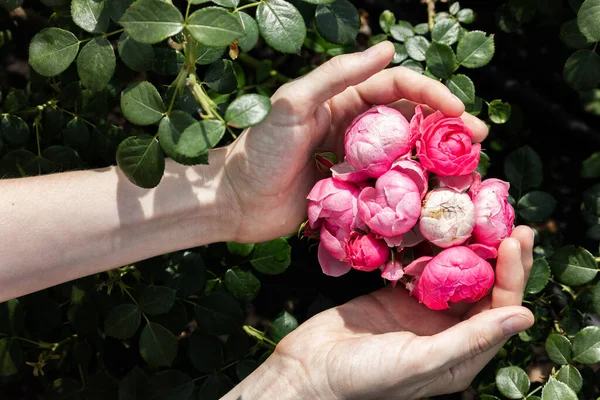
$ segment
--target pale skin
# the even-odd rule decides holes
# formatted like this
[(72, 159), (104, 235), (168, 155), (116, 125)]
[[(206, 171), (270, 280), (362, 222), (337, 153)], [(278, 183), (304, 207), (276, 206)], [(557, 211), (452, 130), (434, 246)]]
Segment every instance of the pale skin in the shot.
[[(315, 182), (322, 177), (311, 158), (317, 148), (327, 148), (343, 156), (343, 131), (352, 119), (374, 104), (390, 104), (410, 118), (417, 102), (451, 116), (461, 116), (474, 133), (474, 141), (484, 140), (488, 128), (476, 118), (464, 113), (463, 104), (442, 84), (401, 67), (386, 69), (395, 49), (386, 41), (365, 52), (336, 57), (307, 75), (281, 87), (272, 98), (272, 111), (264, 123), (246, 130), (232, 145), (211, 151), (209, 166), (186, 167), (168, 160), (165, 178), (151, 191), (132, 186), (116, 167), (90, 171), (80, 171), (0, 182), (0, 302), (74, 279), (169, 252), (220, 241), (255, 242), (272, 239), (295, 231), (306, 215), (306, 196)], [(449, 311), (432, 311), (421, 305), (403, 288), (386, 288), (324, 312), (308, 320), (281, 342), (266, 362), (227, 395), (226, 399), (282, 398), (357, 399), (411, 399), (464, 389), (511, 336), (533, 325), (533, 314), (521, 305), (523, 291), (532, 263), (533, 234), (528, 227), (518, 227), (499, 249), (495, 286), (490, 294), (476, 304), (455, 304)]]

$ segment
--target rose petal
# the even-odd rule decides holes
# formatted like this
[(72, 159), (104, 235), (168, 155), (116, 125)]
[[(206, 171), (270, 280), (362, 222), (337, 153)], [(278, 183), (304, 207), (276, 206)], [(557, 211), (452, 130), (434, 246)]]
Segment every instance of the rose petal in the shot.
[(318, 249), (318, 257), (323, 273), (326, 275), (334, 277), (338, 277), (347, 273), (351, 269), (350, 265), (335, 258), (326, 250), (321, 242)]

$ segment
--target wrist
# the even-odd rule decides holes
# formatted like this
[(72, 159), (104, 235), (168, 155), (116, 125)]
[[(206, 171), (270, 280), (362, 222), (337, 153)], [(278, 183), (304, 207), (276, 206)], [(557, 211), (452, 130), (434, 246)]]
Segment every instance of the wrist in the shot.
[(264, 363), (226, 395), (222, 398), (225, 400), (237, 400), (274, 399), (281, 400), (312, 399), (323, 398), (316, 393), (304, 370), (299, 361), (281, 355), (276, 351)]

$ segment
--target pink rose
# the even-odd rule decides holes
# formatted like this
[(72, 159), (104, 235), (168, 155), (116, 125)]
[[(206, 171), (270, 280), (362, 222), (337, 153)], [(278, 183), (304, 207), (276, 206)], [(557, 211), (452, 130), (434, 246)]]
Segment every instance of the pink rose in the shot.
[(414, 181), (418, 188), (422, 198), (426, 195), (428, 188), (428, 174), (426, 170), (422, 168), (421, 164), (415, 161), (408, 159), (399, 159), (393, 163), (391, 168), (399, 172), (403, 173), (409, 177)]
[[(427, 261), (425, 256), (419, 259), (417, 264), (422, 268), (421, 274), (414, 282), (415, 287), (412, 291), (419, 301), (431, 309), (440, 310), (449, 308), (448, 302), (456, 302), (460, 301), (475, 302), (482, 298), (494, 284), (494, 272), (490, 264), (464, 245), (447, 249)], [(412, 270), (407, 267), (404, 272), (412, 275), (416, 267)]]
[(318, 228), (323, 219), (327, 219), (334, 225), (342, 228), (348, 232), (362, 225), (358, 218), (357, 205), (357, 201), (360, 190), (356, 185), (349, 183), (336, 180), (331, 178), (327, 178), (317, 182), (307, 197), (309, 201), (308, 210), (308, 219), (310, 227), (314, 229)]
[(392, 287), (395, 287), (398, 280), (401, 279), (404, 273), (401, 262), (397, 258), (393, 263), (391, 260), (386, 263), (382, 270), (381, 277), (392, 282)]
[(345, 249), (346, 257), (345, 261), (347, 262), (355, 269), (363, 271), (372, 271), (384, 265), (388, 259), (389, 253), (389, 249), (384, 241), (376, 238), (375, 234), (368, 234), (364, 235), (357, 232), (352, 232), (349, 239), (346, 243)]
[(423, 202), (419, 227), (422, 235), (431, 242), (437, 246), (445, 248), (460, 244), (466, 241), (471, 235), (475, 222), (475, 208), (468, 194), (456, 192), (447, 188), (438, 188), (428, 193)]
[(417, 106), (415, 115), (410, 124), (413, 134), (420, 134), (420, 139), (416, 144), (418, 158), (424, 168), (440, 176), (459, 176), (471, 174), (476, 168), (479, 162), (481, 145), (472, 143), (472, 133), (464, 124), (460, 118), (450, 118), (438, 111), (424, 118), (421, 106)]
[(343, 162), (335, 165), (330, 169), (332, 173), (333, 178), (344, 181), (349, 182), (354, 182), (356, 183), (365, 181), (371, 178), (365, 171), (357, 171), (345, 158)]
[(509, 183), (503, 181), (498, 179), (489, 179), (482, 181), (480, 186), (470, 192), (472, 198), (475, 206), (476, 222), (473, 231), (473, 237), (476, 243), (491, 246), (497, 248), (500, 244), (502, 240), (510, 236), (512, 232), (515, 216), (513, 207), (508, 203), (508, 195)]
[(359, 195), (358, 210), (361, 220), (374, 232), (386, 238), (396, 238), (398, 244), (402, 239), (401, 235), (412, 229), (420, 216), (421, 202), (420, 192), (414, 181), (405, 174), (391, 169), (376, 180), (375, 188), (369, 187), (363, 189)]
[(393, 162), (400, 158), (410, 154), (418, 137), (418, 132), (411, 132), (409, 123), (399, 111), (385, 106), (376, 106), (355, 118), (345, 134), (345, 152), (348, 162), (358, 171), (365, 171), (369, 176), (377, 178), (389, 170)]

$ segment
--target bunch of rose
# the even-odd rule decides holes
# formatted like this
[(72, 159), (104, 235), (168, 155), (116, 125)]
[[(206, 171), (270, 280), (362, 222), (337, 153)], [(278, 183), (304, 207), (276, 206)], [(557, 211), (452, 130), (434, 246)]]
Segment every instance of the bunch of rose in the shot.
[(400, 281), (426, 306), (435, 310), (448, 308), (448, 302), (477, 301), (485, 295), (494, 283), (494, 271), (490, 262), (495, 263), (499, 243), (512, 233), (515, 212), (508, 202), (508, 183), (497, 179), (482, 180), (476, 170), (480, 157), (480, 145), (472, 143), (472, 133), (459, 118), (450, 118), (438, 111), (424, 118), (422, 107), (418, 105), (410, 123), (400, 112), (385, 106), (376, 106), (356, 118), (345, 133), (345, 160), (334, 165), (331, 152), (316, 155), (317, 165), (330, 167), (332, 177), (318, 181), (309, 194), (308, 221), (304, 229), (305, 235), (319, 239), (318, 258), (324, 273), (331, 276), (342, 276), (352, 268), (363, 271), (381, 270), (381, 276), (395, 284)]

